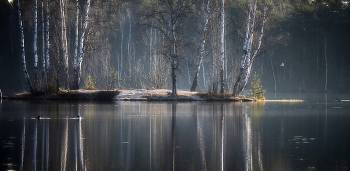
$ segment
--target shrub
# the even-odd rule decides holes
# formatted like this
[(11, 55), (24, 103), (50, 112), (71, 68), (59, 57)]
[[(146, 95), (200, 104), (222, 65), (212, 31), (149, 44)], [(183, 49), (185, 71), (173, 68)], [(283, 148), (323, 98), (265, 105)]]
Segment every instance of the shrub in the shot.
[(264, 99), (264, 96), (265, 90), (261, 89), (263, 88), (261, 84), (261, 81), (257, 74), (255, 73), (253, 76), (251, 83), (250, 96), (255, 98), (258, 99)]
[(84, 83), (85, 83), (85, 89), (88, 90), (95, 90), (96, 88), (95, 89), (95, 84), (91, 75), (88, 75), (88, 76)]

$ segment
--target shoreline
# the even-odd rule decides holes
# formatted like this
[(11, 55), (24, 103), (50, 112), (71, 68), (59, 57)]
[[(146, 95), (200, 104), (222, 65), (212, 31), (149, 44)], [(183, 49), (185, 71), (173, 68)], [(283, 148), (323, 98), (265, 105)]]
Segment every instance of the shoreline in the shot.
[(34, 94), (26, 92), (24, 93), (17, 93), (7, 96), (3, 96), (3, 99), (24, 100), (83, 100), (114, 101), (222, 101), (243, 102), (256, 101), (255, 99), (249, 98), (240, 98), (234, 97), (227, 95), (214, 95), (209, 93), (203, 92), (192, 92), (188, 91), (178, 90), (177, 97), (171, 97), (171, 91), (166, 89), (161, 89), (149, 90), (145, 89), (125, 90), (85, 90), (81, 89), (79, 90), (61, 90), (56, 94), (47, 94), (40, 92)]

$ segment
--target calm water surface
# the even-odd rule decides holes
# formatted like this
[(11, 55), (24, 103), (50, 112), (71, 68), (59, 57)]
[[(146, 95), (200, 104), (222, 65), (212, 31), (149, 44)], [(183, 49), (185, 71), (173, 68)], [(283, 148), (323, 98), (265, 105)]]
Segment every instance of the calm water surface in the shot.
[[(281, 170), (349, 170), (350, 158), (350, 101), (337, 102), (333, 99), (350, 97), (345, 94), (268, 94), (267, 99), (281, 99), (285, 98), (304, 99), (303, 103), (269, 102), (256, 102), (252, 103), (228, 102), (107, 102), (99, 103), (90, 101), (86, 102), (62, 101), (25, 101), (3, 100), (0, 105), (0, 170), (130, 170), (134, 171), (149, 170), (182, 170), (264, 170), (268, 171)], [(39, 115), (43, 118), (39, 120), (34, 118)], [(76, 119), (77, 114), (81, 116), (81, 120)]]

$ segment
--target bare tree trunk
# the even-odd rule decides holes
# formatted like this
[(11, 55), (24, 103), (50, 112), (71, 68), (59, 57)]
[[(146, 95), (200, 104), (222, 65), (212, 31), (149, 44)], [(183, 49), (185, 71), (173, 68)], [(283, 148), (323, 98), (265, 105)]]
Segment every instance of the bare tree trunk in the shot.
[(79, 89), (79, 75), (78, 73), (80, 72), (78, 66), (78, 58), (79, 40), (79, 23), (80, 13), (79, 0), (76, 0), (76, 20), (75, 25), (76, 29), (75, 41), (74, 53), (73, 66), (74, 73), (72, 85), (72, 89), (74, 90)]
[(34, 26), (33, 31), (34, 31), (33, 35), (34, 33), (33, 44), (34, 60), (34, 86), (35, 90), (37, 88), (38, 80), (37, 67), (38, 69), (38, 62), (37, 45), (37, 26), (38, 28), (37, 20), (38, 16), (37, 18), (37, 0), (34, 0), (34, 16), (33, 21), (34, 19), (33, 28)]
[(236, 81), (235, 86), (234, 84), (233, 96), (237, 96), (245, 87), (248, 81), (250, 75), (253, 62), (259, 51), (261, 47), (262, 40), (264, 33), (264, 27), (265, 23), (267, 20), (267, 10), (268, 10), (267, 6), (264, 7), (263, 12), (262, 22), (260, 32), (260, 34), (257, 40), (256, 50), (252, 53), (254, 29), (257, 4), (257, 0), (249, 0), (249, 10), (247, 22), (246, 35), (243, 47), (243, 55), (242, 55), (240, 71)]
[(175, 65), (177, 65), (174, 59), (173, 59), (171, 68), (172, 84), (172, 96), (177, 96), (177, 82), (176, 84), (177, 80), (176, 75), (176, 70), (177, 66)]
[(19, 1), (21, 0), (17, 0), (18, 14), (19, 20), (18, 18), (19, 22), (19, 25), (21, 38), (21, 42), (22, 58), (21, 56), (22, 62), (22, 66), (26, 81), (27, 81), (28, 90), (29, 92), (33, 92), (32, 84), (28, 73), (26, 67), (25, 50), (24, 44), (25, 46), (24, 37), (22, 21), (21, 13), (20, 8), (20, 3)]
[(78, 72), (78, 79), (77, 81), (78, 85), (79, 85), (81, 73), (81, 67), (83, 58), (84, 42), (85, 35), (88, 22), (88, 17), (90, 5), (91, 0), (87, 0), (85, 10), (85, 14), (83, 18), (82, 33), (79, 40), (80, 40), (79, 44), (79, 50), (78, 65), (78, 69), (79, 67), (77, 74)]
[(49, 0), (46, 0), (46, 10), (45, 25), (46, 23), (45, 32), (45, 54), (46, 52), (45, 57), (46, 61), (45, 63), (46, 75), (49, 74), (50, 65), (49, 52), (49, 27), (50, 29), (49, 24)]
[(210, 12), (209, 4), (209, 0), (207, 1), (206, 10), (205, 15), (206, 13), (204, 24), (203, 30), (202, 41), (200, 50), (200, 54), (195, 73), (192, 85), (190, 91), (196, 91), (197, 85), (198, 87), (198, 78), (201, 67), (203, 61), (205, 48), (206, 42), (206, 37), (207, 27), (209, 19), (209, 10)]
[(276, 84), (276, 79), (273, 65), (272, 60), (273, 51), (272, 50), (269, 54), (270, 58), (270, 60), (272, 71), (274, 82), (274, 90), (276, 93), (277, 89)]
[(42, 60), (41, 58), (42, 62), (42, 72), (41, 70), (42, 78), (45, 86), (46, 84), (47, 86), (46, 78), (46, 74), (45, 70), (46, 66), (44, 65), (46, 65), (45, 56), (45, 28), (44, 11), (45, 5), (44, 7), (44, 2), (42, 2), (41, 21), (42, 23)]
[(77, 25), (76, 32), (76, 50), (73, 69), (74, 69), (74, 78), (73, 82), (72, 89), (79, 89), (79, 85), (81, 73), (81, 66), (83, 58), (84, 40), (87, 26), (88, 22), (88, 16), (90, 5), (91, 0), (87, 0), (85, 8), (85, 13), (83, 17), (82, 28), (81, 34), (79, 34), (79, 10), (79, 0), (77, 0), (76, 3), (77, 12), (76, 19), (76, 27)]
[[(172, 25), (172, 32), (171, 32), (173, 40), (173, 47), (171, 59), (171, 68), (172, 84), (172, 95), (173, 97), (177, 96), (177, 79), (176, 72), (178, 63), (177, 59), (178, 57), (177, 50), (177, 46), (176, 41), (177, 43), (177, 38), (175, 32), (174, 33), (175, 27), (175, 25)], [(173, 23), (173, 21), (170, 22)]]
[[(119, 63), (118, 74), (118, 78), (121, 79), (122, 79), (123, 65), (123, 55), (124, 57), (123, 52), (124, 36), (124, 21), (126, 20), (123, 20), (123, 22), (120, 22), (120, 30), (121, 36), (120, 51), (120, 58)], [(120, 86), (119, 84), (118, 86)], [(122, 82), (123, 84), (123, 81)]]
[(247, 63), (250, 61), (251, 47), (253, 36), (255, 16), (256, 6), (256, 1), (250, 0), (249, 1), (249, 8), (248, 15), (246, 23), (246, 29), (244, 41), (243, 46), (243, 54), (241, 59), (240, 70), (236, 81), (234, 87), (233, 92), (233, 96), (237, 96), (243, 90), (244, 86), (245, 85), (241, 85), (242, 83), (242, 77), (244, 77), (244, 73)]
[(225, 63), (225, 38), (224, 40), (225, 32), (225, 13), (224, 6), (225, 0), (222, 0), (221, 9), (221, 38), (220, 43), (221, 41), (220, 57), (221, 55), (220, 64), (220, 82), (221, 86), (220, 89), (220, 93), (222, 94), (224, 93), (225, 83), (224, 73)]
[(129, 20), (129, 24), (128, 39), (127, 49), (128, 53), (128, 57), (129, 73), (129, 78), (128, 83), (129, 81), (129, 86), (130, 88), (133, 84), (134, 86), (134, 81), (133, 81), (134, 79), (132, 71), (133, 71), (132, 68), (132, 30), (131, 21), (132, 23), (131, 13), (130, 9), (127, 9), (127, 12)]
[(62, 52), (64, 67), (65, 86), (65, 89), (68, 89), (69, 87), (69, 80), (68, 61), (67, 44), (66, 27), (65, 5), (65, 1), (64, 0), (60, 0), (61, 19), (61, 32)]
[(324, 48), (325, 62), (325, 85), (324, 90), (327, 91), (328, 79), (328, 69), (327, 54), (327, 40), (325, 35), (324, 38), (325, 36), (324, 44)]
[[(175, 26), (176, 20), (172, 15), (171, 17), (171, 21), (170, 23), (172, 28), (171, 31), (173, 47), (171, 57), (171, 65), (172, 85), (172, 96), (177, 96), (177, 83), (176, 72), (178, 65), (178, 61), (177, 40), (177, 36), (175, 31), (176, 25)], [(180, 4), (180, 1), (179, 2)]]

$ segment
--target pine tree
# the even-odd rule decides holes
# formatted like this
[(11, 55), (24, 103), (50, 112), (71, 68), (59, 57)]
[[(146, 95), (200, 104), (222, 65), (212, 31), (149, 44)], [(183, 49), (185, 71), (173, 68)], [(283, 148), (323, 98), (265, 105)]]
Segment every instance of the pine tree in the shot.
[(85, 89), (88, 90), (92, 90), (96, 89), (95, 84), (91, 75), (88, 75), (87, 79), (85, 81)]
[(261, 81), (257, 74), (255, 73), (253, 76), (251, 83), (250, 96), (255, 98), (258, 99), (264, 99), (264, 96), (265, 90), (261, 89), (264, 87), (261, 85)]

